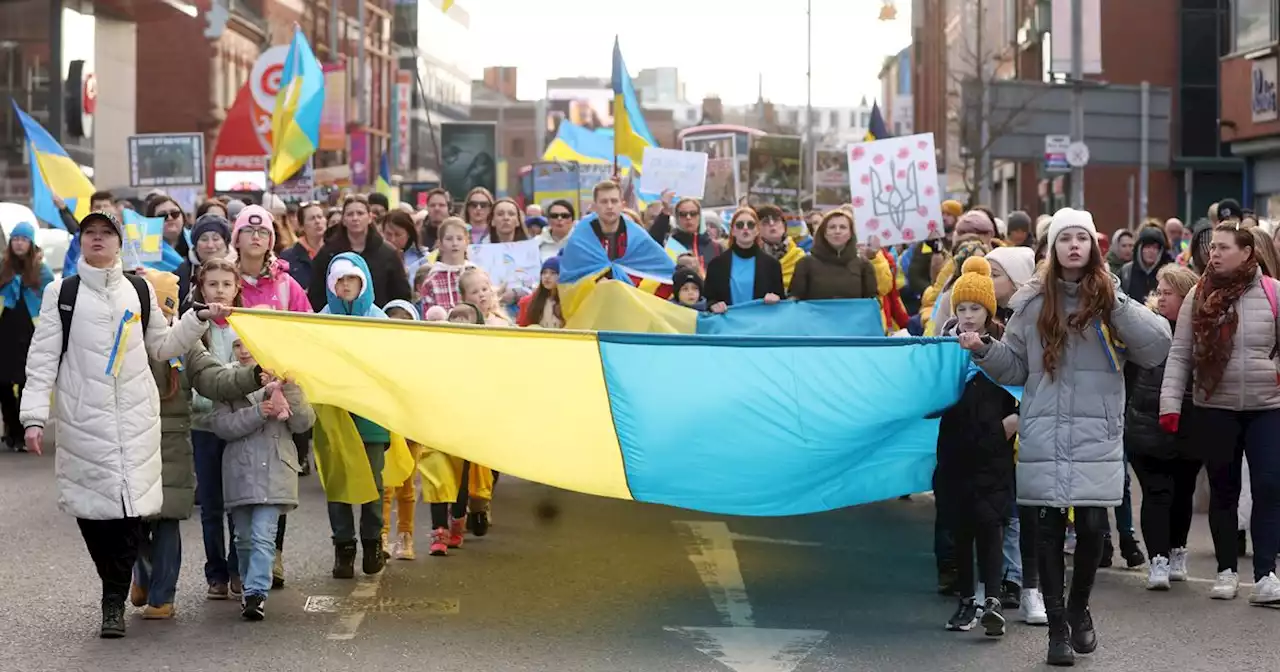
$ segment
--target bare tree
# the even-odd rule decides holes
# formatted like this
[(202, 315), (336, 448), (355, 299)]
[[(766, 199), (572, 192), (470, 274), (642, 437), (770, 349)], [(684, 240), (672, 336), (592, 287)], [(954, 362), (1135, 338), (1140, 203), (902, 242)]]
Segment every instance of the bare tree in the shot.
[[(983, 185), (993, 177), (992, 149), (1002, 138), (1015, 131), (1023, 121), (1023, 113), (1031, 107), (1032, 99), (1024, 100), (1010, 113), (996, 118), (987, 112), (996, 107), (996, 99), (999, 95), (999, 82), (1013, 78), (1016, 73), (1016, 46), (1004, 39), (998, 30), (993, 35), (987, 9), (993, 4), (999, 12), (1008, 6), (991, 0), (959, 0), (961, 14), (959, 18), (960, 34), (950, 42), (948, 75), (947, 114), (947, 145), (948, 173), (959, 172), (971, 203), (979, 203)], [(1003, 16), (1004, 22), (1014, 21), (1015, 17)], [(984, 121), (988, 129), (983, 134)]]

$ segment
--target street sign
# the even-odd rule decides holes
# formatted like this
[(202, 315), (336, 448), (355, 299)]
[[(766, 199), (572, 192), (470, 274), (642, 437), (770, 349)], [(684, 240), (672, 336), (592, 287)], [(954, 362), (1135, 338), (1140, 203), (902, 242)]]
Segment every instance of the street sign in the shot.
[(1071, 142), (1070, 135), (1045, 135), (1044, 140), (1044, 169), (1046, 173), (1070, 173), (1071, 167), (1067, 160), (1067, 152)]
[(1089, 163), (1090, 155), (1088, 146), (1083, 142), (1077, 141), (1070, 144), (1067, 149), (1066, 156), (1067, 163), (1073, 168), (1083, 168)]

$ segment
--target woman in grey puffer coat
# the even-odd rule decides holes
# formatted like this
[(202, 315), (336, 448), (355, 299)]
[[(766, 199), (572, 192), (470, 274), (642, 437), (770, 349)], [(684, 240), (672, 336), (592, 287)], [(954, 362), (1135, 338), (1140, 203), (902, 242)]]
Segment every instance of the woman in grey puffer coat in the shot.
[[(249, 620), (261, 620), (265, 614), (265, 599), (272, 580), (272, 566), (276, 552), (275, 537), (279, 517), (298, 506), (298, 476), (300, 469), (297, 450), (292, 437), (312, 428), (316, 416), (297, 384), (285, 383), (281, 390), (288, 403), (288, 417), (284, 421), (277, 419), (280, 410), (270, 401), (271, 387), (264, 388), (239, 401), (217, 404), (211, 422), (213, 431), (227, 443), (222, 462), (224, 503), (235, 524), (234, 542), (244, 583), (243, 617)], [(237, 341), (236, 350), (244, 349)], [(239, 357), (243, 365), (247, 357)]]
[[(1071, 665), (1076, 653), (1091, 653), (1098, 644), (1087, 604), (1101, 556), (1107, 509), (1121, 503), (1124, 480), (1123, 444), (1124, 388), (1123, 369), (1127, 360), (1147, 368), (1161, 363), (1168, 354), (1171, 336), (1167, 322), (1126, 295), (1106, 267), (1096, 240), (1096, 229), (1090, 212), (1064, 208), (1053, 216), (1048, 238), (1052, 246), (1046, 267), (1010, 300), (1013, 311), (1003, 341), (984, 342), (973, 334), (962, 335), (960, 341), (980, 367), (1000, 384), (1025, 386), (1020, 412), (1017, 500), (1020, 505), (1038, 507), (1040, 579), (1050, 625), (1048, 659), (1050, 665)], [(1069, 606), (1064, 601), (1065, 570), (1062, 546), (1066, 534), (1067, 512), (1073, 506), (1077, 543)]]

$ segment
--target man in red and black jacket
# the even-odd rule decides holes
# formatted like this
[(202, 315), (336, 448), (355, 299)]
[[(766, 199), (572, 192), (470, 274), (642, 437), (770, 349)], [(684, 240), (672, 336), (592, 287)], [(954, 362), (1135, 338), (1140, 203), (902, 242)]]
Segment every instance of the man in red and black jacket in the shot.
[(616, 182), (605, 181), (596, 185), (593, 190), (594, 211), (598, 217), (590, 224), (611, 262), (620, 258), (626, 253), (627, 239), (627, 228), (623, 225), (622, 212), (622, 190)]

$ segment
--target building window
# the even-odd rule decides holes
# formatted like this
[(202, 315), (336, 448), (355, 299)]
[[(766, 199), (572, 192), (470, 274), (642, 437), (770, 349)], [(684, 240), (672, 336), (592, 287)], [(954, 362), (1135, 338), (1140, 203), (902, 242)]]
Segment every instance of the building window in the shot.
[(858, 115), (859, 119), (858, 128), (865, 128), (869, 127), (870, 121), (870, 117), (869, 112), (863, 112)]
[(839, 127), (839, 119), (840, 113), (837, 111), (830, 111), (830, 128), (835, 129)]
[(1276, 0), (1236, 0), (1233, 5), (1234, 48), (1238, 52), (1268, 45), (1276, 39)]

